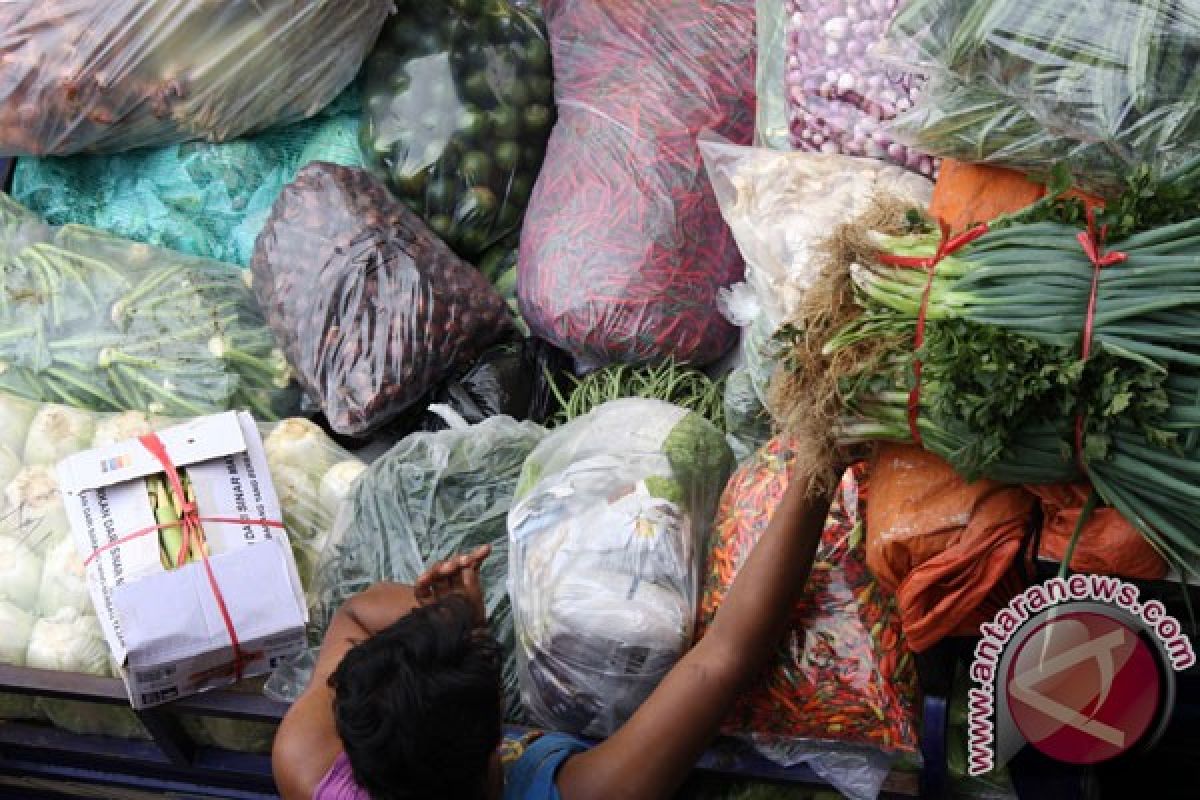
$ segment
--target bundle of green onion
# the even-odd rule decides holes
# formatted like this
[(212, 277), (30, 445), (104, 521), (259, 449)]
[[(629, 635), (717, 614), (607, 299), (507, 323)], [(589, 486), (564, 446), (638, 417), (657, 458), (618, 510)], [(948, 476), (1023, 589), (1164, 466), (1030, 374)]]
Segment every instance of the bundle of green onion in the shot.
[[(158, 474), (147, 478), (146, 483), (152, 509), (159, 528), (158, 535), (161, 562), (165, 570), (175, 569), (200, 560), (206, 546), (201, 532), (199, 540), (194, 533), (185, 544), (182, 517), (183, 511), (179, 496), (171, 489), (164, 475)], [(187, 502), (195, 503), (194, 490), (186, 471), (180, 471), (180, 482)]]
[[(1005, 222), (938, 262), (929, 290), (923, 346), (914, 346), (922, 300), (930, 279), (926, 269), (886, 265), (887, 255), (931, 258), (942, 237), (911, 212), (894, 211), (864, 229), (848, 227), (834, 247), (823, 280), (798, 319), (785, 330), (787, 371), (775, 388), (784, 408), (791, 408), (789, 426), (809, 441), (814, 461), (833, 444), (913, 439), (909, 405), (917, 373), (921, 376), (915, 424), (922, 446), (947, 460), (965, 477), (1034, 484), (1089, 478), (1102, 499), (1132, 521), (1165, 558), (1184, 569), (1200, 561), (1200, 431), (1200, 219), (1138, 233), (1108, 246), (1126, 256), (1097, 270), (1078, 237), (1082, 227), (1057, 221)], [(1094, 275), (1096, 284), (1090, 352), (1085, 359), (1083, 345)]]

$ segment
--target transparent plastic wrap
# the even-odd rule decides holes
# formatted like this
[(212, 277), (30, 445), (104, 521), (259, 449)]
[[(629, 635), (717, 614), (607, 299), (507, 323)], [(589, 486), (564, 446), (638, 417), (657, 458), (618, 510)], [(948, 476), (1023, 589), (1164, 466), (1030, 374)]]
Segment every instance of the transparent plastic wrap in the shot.
[(518, 671), (524, 705), (535, 723), (556, 730), (606, 737), (630, 717), (691, 644), (706, 542), (720, 492), (733, 467), (733, 456), (719, 431), (698, 415), (657, 400), (626, 399), (610, 402), (550, 433), (526, 460), (508, 522), (510, 542), (510, 589), (516, 633)]
[(129, 241), (83, 226), (48, 227), (34, 214), (0, 194), (0, 258), (4, 261), (3, 286), (6, 301), (0, 309), (0, 389), (38, 401), (57, 402), (98, 411), (138, 410), (161, 415), (192, 416), (243, 407), (268, 420), (296, 411), (301, 393), (252, 293), (234, 267)]
[[(745, 282), (751, 290), (758, 309), (769, 321), (767, 337), (795, 314), (821, 268), (823, 249), (828, 247), (828, 239), (841, 224), (866, 212), (882, 191), (920, 207), (927, 207), (933, 195), (933, 182), (902, 168), (877, 160), (835, 155), (780, 151), (735, 145), (705, 133), (700, 139), (700, 149), (722, 213), (745, 260)], [(743, 311), (742, 316), (757, 317)]]
[(772, 427), (770, 416), (757, 393), (753, 372), (744, 367), (739, 367), (730, 372), (726, 380), (723, 402), (727, 431), (726, 438), (737, 460), (740, 464), (751, 457), (771, 437)]
[(1163, 174), (1191, 164), (1200, 153), (1195, 143), (1200, 132), (1200, 88), (1193, 65), (1200, 42), (1200, 8), (1170, 0), (1120, 0), (1105, 4), (1102, 14), (1081, 14), (1078, 5), (1056, 0), (1000, 0), (983, 4), (964, 0), (909, 0), (896, 19), (881, 50), (882, 57), (944, 79), (933, 83), (914, 120), (901, 119), (897, 134), (939, 153), (964, 157), (973, 147), (987, 162), (1047, 172), (1059, 161), (1068, 161), (1080, 187), (1101, 192), (1119, 191), (1128, 168), (1145, 163)]
[(249, 265), (257, 238), (279, 193), (303, 165), (317, 160), (362, 167), (358, 136), (360, 103), (357, 91), (350, 89), (316, 118), (225, 143), (191, 142), (110, 155), (82, 155), (65, 158), (23, 158), (16, 161), (12, 196), (54, 225), (86, 224), (122, 237), (244, 267)]
[(757, 110), (755, 145), (783, 150), (792, 148), (785, 90), (786, 63), (788, 58), (786, 29), (788, 22), (784, 0), (756, 0), (757, 57), (756, 78)]
[(614, 3), (597, 0), (548, 0), (545, 9), (553, 50), (558, 117), (522, 231), (518, 291), (521, 313), (534, 333), (568, 351), (587, 366), (653, 361), (669, 356), (697, 366), (715, 362), (733, 346), (737, 332), (715, 311), (716, 290), (740, 278), (743, 266), (704, 174), (695, 136), (705, 128), (745, 145), (752, 140), (755, 103), (755, 0), (654, 0)]
[(506, 239), (487, 251), (477, 263), (479, 269), (506, 302), (512, 315), (515, 327), (524, 336), (530, 336), (529, 328), (520, 312), (517, 289), (519, 250), (519, 237), (514, 236)]
[(351, 493), (338, 520), (333, 544), (324, 554), (317, 575), (317, 599), (312, 611), (314, 629), (323, 634), (339, 606), (377, 581), (390, 581), (411, 584), (435, 561), (490, 543), (494, 550), (481, 569), (485, 600), (492, 628), (505, 653), (504, 675), (508, 720), (521, 719), (517, 687), (512, 619), (506, 583), (509, 566), (506, 520), (524, 460), (545, 435), (540, 426), (503, 417), (493, 417), (471, 427), (457, 420), (447, 431), (412, 434), (371, 465)]
[[(864, 471), (859, 467), (844, 476), (823, 533), (805, 593), (794, 609), (789, 632), (781, 644), (775, 662), (757, 685), (742, 695), (722, 731), (753, 743), (770, 758), (785, 750), (797, 761), (806, 752), (815, 759), (828, 751), (830, 744), (871, 747), (886, 753), (911, 753), (917, 750), (917, 693), (915, 660), (906, 648), (892, 597), (878, 586), (866, 568), (862, 512)], [(737, 573), (768, 525), (791, 480), (794, 455), (788, 437), (781, 435), (771, 440), (731, 478), (723, 494), (708, 558), (699, 618), (700, 636), (712, 621)]]
[(394, 199), (380, 181), (362, 170), (320, 162), (306, 166), (280, 196), (258, 240), (252, 264), (255, 292), (301, 383), (320, 404), (332, 428), (340, 434), (360, 435), (381, 427), (412, 404), (443, 379), (474, 360), (512, 329), (505, 303), (476, 269), (458, 258), (414, 213)]
[(892, 18), (905, 0), (772, 0), (768, 24), (786, 26), (786, 49), (783, 86), (777, 90), (785, 93), (792, 145), (798, 150), (885, 159), (931, 178), (936, 176), (938, 161), (894, 140), (885, 123), (910, 108), (920, 93), (921, 80), (913, 75), (886, 67), (870, 57), (869, 52), (883, 37)]
[(538, 3), (521, 0), (457, 3), (444, 0), (398, 0), (399, 13), (387, 26), (365, 69), (366, 112), (362, 127), (362, 146), (374, 170), (387, 180), (390, 188), (462, 257), (475, 260), (497, 241), (519, 228), (554, 122), (554, 96), (550, 52)]
[(271, 0), (215, 6), (205, 0), (9, 0), (0, 6), (0, 154), (65, 155), (83, 152), (116, 152), (195, 139), (222, 141), (315, 115), (352, 81), (392, 6), (391, 0)]

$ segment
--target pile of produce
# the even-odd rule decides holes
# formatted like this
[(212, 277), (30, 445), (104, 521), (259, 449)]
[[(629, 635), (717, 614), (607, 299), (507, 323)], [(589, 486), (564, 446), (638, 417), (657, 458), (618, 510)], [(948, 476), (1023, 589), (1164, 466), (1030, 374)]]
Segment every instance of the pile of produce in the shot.
[(365, 67), (366, 110), (361, 131), (362, 147), (374, 169), (385, 177), (391, 189), (462, 257), (475, 260), (500, 239), (518, 229), (555, 120), (550, 52), (538, 4), (524, 0), (455, 3), (444, 0), (402, 0)]
[(1157, 212), (1168, 218), (1185, 211), (1138, 189), (1094, 221), (1077, 200), (1044, 201), (1026, 212), (952, 239), (904, 204), (883, 201), (866, 216), (839, 228), (830, 241), (825, 272), (786, 335), (788, 373), (775, 389), (805, 449), (801, 464), (821, 463), (834, 441), (913, 440), (944, 459), (967, 479), (986, 477), (1006, 483), (1060, 483), (1086, 476), (1103, 500), (1132, 522), (1166, 559), (1181, 569), (1191, 569), (1200, 549), (1194, 530), (1200, 502), (1191, 486), (1199, 469), (1200, 313), (1200, 222), (1193, 220), (1151, 228)]
[(97, 228), (125, 238), (244, 267), (249, 265), (256, 240), (279, 193), (304, 165), (317, 160), (362, 167), (362, 155), (358, 145), (359, 103), (358, 92), (350, 88), (315, 118), (259, 134), (222, 143), (195, 141), (108, 155), (81, 155), (64, 158), (21, 158), (15, 163), (12, 197), (54, 225), (79, 224)]
[[(85, 579), (84, 566), (78, 553), (59, 492), (55, 464), (68, 455), (143, 435), (179, 422), (132, 411), (119, 414), (97, 414), (59, 405), (37, 404), (0, 393), (0, 569), (0, 619), (7, 634), (0, 650), (0, 663), (103, 676), (115, 676)], [(260, 426), (270, 469), (303, 585), (310, 590), (316, 559), (327, 550), (336, 512), (365, 464), (337, 447), (311, 422), (298, 418)], [(39, 698), (35, 700), (0, 696), (0, 719), (35, 719), (44, 717), (65, 730), (129, 738), (147, 735), (129, 708)], [(215, 725), (223, 742), (237, 742), (241, 724), (207, 719), (198, 724), (203, 730)], [(177, 535), (173, 545), (163, 547), (163, 555), (178, 564)], [(158, 506), (159, 521), (171, 521), (170, 500)]]
[[(917, 750), (916, 661), (906, 652), (893, 598), (881, 588), (867, 570), (862, 509), (866, 496), (865, 470), (857, 469), (845, 475), (824, 529), (804, 595), (792, 612), (789, 629), (771, 666), (752, 689), (742, 694), (722, 729), (724, 733), (748, 740), (767, 756), (778, 758), (782, 752), (821, 754), (818, 742), (863, 745), (889, 752)], [(697, 634), (701, 638), (714, 618), (741, 567), (765, 531), (792, 478), (792, 445), (786, 436), (776, 436), (734, 474), (723, 493), (707, 561)]]
[(770, 92), (785, 91), (793, 146), (798, 150), (886, 159), (931, 178), (936, 177), (937, 161), (894, 140), (885, 123), (911, 108), (919, 95), (922, 82), (917, 76), (889, 69), (871, 58), (870, 51), (881, 41), (898, 9), (904, 4), (899, 0), (774, 0), (772, 13), (786, 20), (786, 64), (783, 87), (771, 87)]
[(366, 434), (400, 413), (446, 376), (474, 360), (511, 328), (505, 304), (478, 271), (458, 258), (413, 212), (394, 199), (380, 182), (365, 171), (319, 162), (306, 166), (280, 196), (257, 243), (252, 265), (255, 292), (301, 383), (318, 401), (335, 432), (350, 435)]
[(199, 0), (15, 0), (0, 5), (0, 154), (65, 155), (83, 152), (116, 152), (195, 139), (221, 141), (312, 116), (325, 107), (349, 84), (375, 40), (392, 4), (386, 0), (315, 0), (236, 4), (215, 13), (212, 4)]
[(440, 432), (412, 434), (374, 462), (354, 487), (316, 574), (313, 628), (323, 634), (334, 613), (347, 600), (380, 580), (412, 584), (432, 563), (490, 543), (493, 552), (482, 566), (481, 575), (491, 629), (505, 652), (504, 681), (508, 720), (522, 719), (516, 675), (514, 633), (507, 587), (508, 563), (507, 515), (525, 459), (546, 433), (532, 422), (517, 422), (507, 417), (493, 417), (475, 425), (456, 424)]
[(1200, 36), (1200, 18), (1190, 6), (1166, 0), (1120, 0), (1105, 4), (1102, 14), (1082, 14), (1077, 4), (1056, 0), (1002, 0), (985, 4), (964, 0), (909, 0), (895, 19), (886, 43), (892, 60), (935, 77), (911, 118), (901, 118), (898, 133), (921, 149), (966, 160), (1004, 164), (1048, 175), (1057, 163), (1068, 162), (1079, 186), (1111, 195), (1119, 193), (1129, 168), (1146, 164), (1165, 174), (1194, 162), (1198, 155), (1196, 82), (1191, 65)]
[(97, 230), (74, 225), (53, 229), (5, 196), (0, 194), (0, 254), (4, 268), (0, 280), (0, 389), (38, 401), (55, 402), (98, 411), (136, 410), (164, 416), (194, 416), (242, 407), (263, 419), (275, 419), (296, 411), (300, 397), (284, 355), (265, 323), (253, 295), (233, 267), (124, 240)]
[(534, 723), (552, 729), (607, 737), (632, 715), (691, 644), (706, 542), (723, 484), (733, 469), (733, 457), (720, 432), (697, 414), (661, 401), (633, 398), (608, 403), (554, 431), (536, 447), (524, 464), (509, 517), (510, 590), (517, 647), (517, 666), (523, 704)]
[(750, 142), (754, 118), (754, 0), (651, 0), (617, 3), (600, 0), (553, 0), (544, 4), (552, 45), (558, 117), (522, 231), (518, 289), (521, 312), (532, 331), (591, 366), (654, 361), (668, 356), (699, 366), (718, 360), (735, 342), (735, 331), (715, 310), (716, 291), (741, 277), (742, 264), (705, 177), (695, 137), (706, 128), (743, 145)]
[(572, 387), (553, 386), (560, 407), (551, 424), (564, 424), (584, 415), (609, 402), (624, 398), (637, 398), (661, 400), (696, 413), (721, 430), (725, 429), (723, 400), (724, 379), (713, 380), (703, 372), (675, 363), (672, 358), (658, 365), (641, 367), (614, 365), (590, 373), (582, 378), (572, 378)]

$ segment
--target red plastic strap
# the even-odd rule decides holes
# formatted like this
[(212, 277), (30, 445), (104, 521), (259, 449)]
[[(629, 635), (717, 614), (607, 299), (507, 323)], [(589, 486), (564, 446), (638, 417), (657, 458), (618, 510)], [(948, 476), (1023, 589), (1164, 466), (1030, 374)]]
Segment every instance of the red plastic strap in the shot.
[(179, 525), (183, 532), (183, 540), (177, 563), (185, 558), (194, 537), (197, 543), (203, 566), (220, 614), (227, 630), (234, 653), (233, 668), (235, 681), (241, 681), (245, 664), (253, 660), (254, 654), (247, 655), (242, 649), (232, 618), (210, 564), (207, 552), (203, 545), (202, 521), (237, 524), (257, 524), (282, 528), (282, 522), (267, 520), (243, 520), (231, 518), (202, 518), (198, 516), (195, 504), (188, 502), (177, 470), (160, 438), (152, 433), (139, 437), (139, 441), (159, 462), (182, 511), (179, 522), (151, 526), (128, 535), (93, 552), (85, 562), (85, 567), (102, 553), (119, 545), (168, 527)]
[[(988, 232), (987, 224), (982, 224), (951, 238), (949, 226), (944, 220), (938, 220), (941, 236), (936, 252), (932, 257), (903, 256), (885, 253), (878, 254), (878, 259), (882, 264), (906, 268), (927, 269), (928, 279), (922, 295), (913, 347), (918, 351), (924, 344), (929, 302), (937, 266), (944, 258), (971, 243)], [(919, 357), (913, 361), (914, 385), (909, 394), (907, 405), (907, 416), (910, 434), (913, 441), (918, 447), (923, 443), (919, 428), (920, 393), (923, 364)]]
[[(1077, 238), (1093, 266), (1093, 275), (1090, 290), (1081, 347), (1081, 360), (1086, 361), (1090, 358), (1094, 328), (1100, 271), (1105, 268), (1127, 260), (1127, 254), (1119, 251), (1103, 253), (1103, 245), (1108, 229), (1104, 225), (1097, 232), (1093, 207), (1089, 206), (1086, 211), (1087, 216), (1088, 230), (1079, 233)], [(1078, 468), (1084, 475), (1088, 472), (1084, 457), (1085, 414), (1081, 413), (1076, 416), (1075, 427), (1075, 455)]]

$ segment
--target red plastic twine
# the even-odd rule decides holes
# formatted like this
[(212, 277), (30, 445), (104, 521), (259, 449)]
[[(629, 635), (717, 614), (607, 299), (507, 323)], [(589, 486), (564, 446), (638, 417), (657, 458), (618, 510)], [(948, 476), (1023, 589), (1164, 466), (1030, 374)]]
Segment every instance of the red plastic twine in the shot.
[[(1079, 233), (1077, 238), (1093, 266), (1093, 273), (1082, 341), (1081, 360), (1086, 362), (1090, 357), (1093, 336), (1099, 277), (1102, 269), (1127, 260), (1127, 254), (1116, 251), (1103, 254), (1103, 245), (1107, 235), (1108, 227), (1104, 226), (1097, 231), (1095, 224), (1094, 208), (1089, 205), (1086, 212), (1088, 229)], [(1077, 465), (1081, 472), (1086, 475), (1088, 471), (1085, 463), (1084, 452), (1085, 415), (1081, 412), (1076, 416), (1075, 433), (1075, 453)]]
[(158, 524), (141, 529), (96, 549), (84, 562), (85, 567), (91, 564), (97, 557), (114, 548), (166, 528), (180, 526), (183, 532), (182, 543), (175, 563), (183, 562), (193, 541), (197, 543), (208, 581), (234, 650), (233, 669), (236, 681), (242, 680), (244, 666), (258, 657), (257, 653), (246, 654), (241, 647), (237, 632), (220, 588), (210, 565), (207, 552), (203, 545), (204, 537), (201, 523), (206, 522), (264, 526), (283, 529), (284, 525), (280, 521), (263, 519), (251, 520), (223, 517), (199, 517), (194, 503), (188, 502), (177, 470), (159, 437), (153, 433), (139, 437), (139, 442), (159, 461), (168, 480), (171, 490), (181, 509), (180, 520), (172, 523)]
[[(951, 238), (949, 225), (940, 218), (938, 222), (942, 237), (933, 257), (918, 257), (881, 253), (878, 257), (881, 263), (892, 266), (927, 270), (928, 279), (922, 295), (913, 347), (918, 351), (924, 344), (929, 302), (937, 266), (943, 259), (976, 240), (988, 232), (987, 224), (982, 224)], [(909, 431), (913, 442), (919, 446), (923, 443), (919, 428), (919, 417), (922, 361), (918, 357), (913, 361), (914, 385), (909, 394), (907, 407)]]

